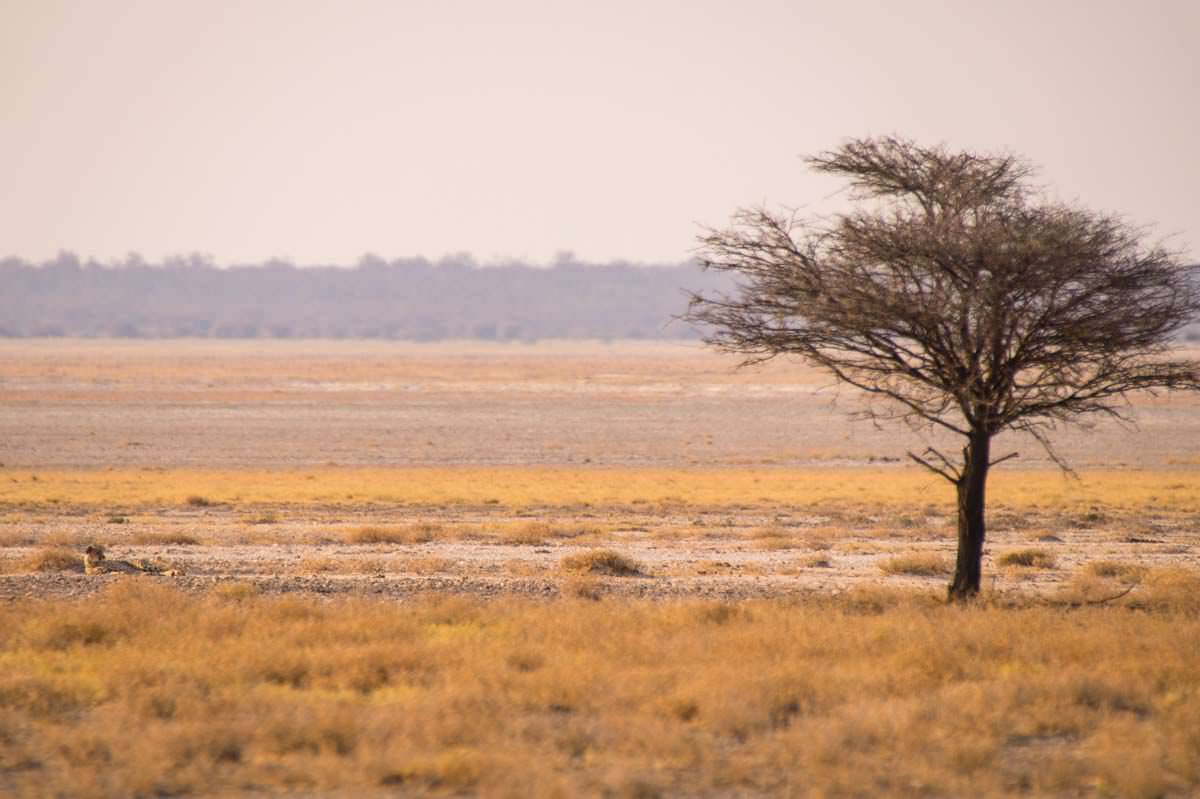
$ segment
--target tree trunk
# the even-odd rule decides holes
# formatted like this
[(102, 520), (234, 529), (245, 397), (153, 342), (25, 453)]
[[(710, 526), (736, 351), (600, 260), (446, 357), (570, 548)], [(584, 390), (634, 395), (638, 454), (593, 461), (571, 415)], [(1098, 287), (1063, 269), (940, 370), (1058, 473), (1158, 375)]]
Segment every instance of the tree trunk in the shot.
[(964, 450), (964, 466), (957, 484), (958, 526), (958, 547), (955, 576), (948, 589), (948, 601), (953, 602), (968, 601), (980, 592), (981, 566), (985, 536), (985, 490), (990, 458), (990, 434), (985, 431), (973, 430), (967, 446)]

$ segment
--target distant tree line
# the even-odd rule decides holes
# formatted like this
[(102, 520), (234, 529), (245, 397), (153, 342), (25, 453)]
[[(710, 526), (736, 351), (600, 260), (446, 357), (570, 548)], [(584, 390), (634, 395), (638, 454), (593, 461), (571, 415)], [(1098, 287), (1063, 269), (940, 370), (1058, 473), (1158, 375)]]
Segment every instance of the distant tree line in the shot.
[(354, 267), (298, 266), (281, 261), (221, 268), (201, 256), (180, 257), (153, 265), (133, 254), (120, 263), (85, 262), (66, 252), (42, 264), (14, 258), (0, 259), (0, 336), (6, 337), (235, 338), (368, 338), (424, 341), (457, 338), (505, 341), (553, 338), (692, 338), (697, 334), (689, 325), (669, 321), (687, 307), (687, 292), (729, 288), (729, 278), (704, 272), (694, 263), (637, 267), (627, 263), (583, 264), (566, 255), (544, 268), (517, 263), (481, 267), (468, 256), (451, 256), (434, 262), (421, 258), (390, 260), (366, 255)]

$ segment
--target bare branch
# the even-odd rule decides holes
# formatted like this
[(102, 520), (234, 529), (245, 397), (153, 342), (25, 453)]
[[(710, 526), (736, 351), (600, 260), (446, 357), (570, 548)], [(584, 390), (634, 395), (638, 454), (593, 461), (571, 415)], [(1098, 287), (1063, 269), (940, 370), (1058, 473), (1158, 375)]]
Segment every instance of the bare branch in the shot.
[(1041, 445), (1047, 456), (1064, 474), (1079, 481), (1079, 475), (1074, 470), (1059, 454), (1053, 446), (1043, 430), (1040, 427), (1030, 426), (1025, 429)]
[(925, 453), (932, 452), (940, 458), (944, 465), (942, 468), (934, 465), (925, 459), (910, 451), (906, 453), (910, 459), (934, 473), (942, 477), (953, 484), (957, 484), (961, 479), (961, 473), (954, 467), (940, 454), (930, 448)]
[(1083, 604), (1088, 605), (1096, 605), (1105, 604), (1114, 601), (1127, 595), (1133, 591), (1137, 587), (1138, 583), (1132, 583), (1124, 590), (1113, 595), (1097, 600), (1085, 600)]
[(1123, 420), (1125, 394), (1138, 391), (1200, 389), (1200, 363), (1163, 358), (1171, 336), (1200, 312), (1200, 275), (1170, 251), (1142, 244), (1143, 232), (1112, 215), (1041, 200), (1030, 187), (1031, 166), (1012, 156), (959, 152), (889, 137), (855, 140), (808, 160), (815, 169), (846, 177), (859, 194), (884, 203), (815, 221), (761, 208), (739, 210), (729, 230), (708, 229), (701, 238), (700, 260), (706, 267), (735, 274), (741, 287), (733, 296), (693, 296), (686, 318), (709, 331), (707, 342), (755, 364), (781, 355), (798, 357), (828, 371), (833, 377), (885, 402), (863, 414), (874, 420), (919, 420), (965, 436), (972, 431), (1031, 430), (1046, 422), (1076, 423), (1096, 414)]
[(1093, 600), (1080, 600), (1068, 602), (1055, 603), (1062, 607), (1073, 608), (1102, 605), (1112, 602), (1129, 594), (1138, 587), (1138, 583), (1132, 583), (1123, 590), (1109, 596)]
[(1014, 451), (1008, 454), (990, 462), (989, 467), (993, 467), (1008, 460), (1013, 459), (1019, 457), (1019, 453)]

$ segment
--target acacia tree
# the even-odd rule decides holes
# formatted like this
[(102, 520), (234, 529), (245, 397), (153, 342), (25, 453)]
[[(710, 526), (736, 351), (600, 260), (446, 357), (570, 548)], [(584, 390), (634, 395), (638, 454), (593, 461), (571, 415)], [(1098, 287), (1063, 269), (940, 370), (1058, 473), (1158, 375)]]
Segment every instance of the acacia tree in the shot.
[(738, 210), (729, 229), (711, 229), (701, 236), (700, 260), (705, 267), (735, 274), (738, 289), (729, 295), (693, 295), (685, 318), (704, 327), (708, 344), (742, 355), (746, 364), (795, 355), (883, 402), (868, 403), (866, 415), (944, 429), (964, 438), (961, 460), (931, 447), (909, 457), (957, 487), (958, 554), (949, 600), (967, 600), (979, 592), (985, 532), (985, 491), (989, 468), (1017, 453), (992, 458), (992, 438), (1004, 430), (1031, 433), (1058, 465), (1067, 468), (1051, 447), (1048, 433), (1061, 423), (1082, 423), (1098, 415), (1127, 419), (1127, 392), (1200, 387), (1200, 363), (1171, 358), (1171, 337), (1200, 311), (1200, 296), (1193, 272), (1174, 252), (1144, 242), (1144, 233), (1119, 217), (1045, 199), (1031, 183), (1032, 166), (1016, 157), (953, 151), (892, 137), (855, 140), (806, 160), (813, 169), (848, 179), (856, 203), (854, 211), (809, 221), (760, 208)]

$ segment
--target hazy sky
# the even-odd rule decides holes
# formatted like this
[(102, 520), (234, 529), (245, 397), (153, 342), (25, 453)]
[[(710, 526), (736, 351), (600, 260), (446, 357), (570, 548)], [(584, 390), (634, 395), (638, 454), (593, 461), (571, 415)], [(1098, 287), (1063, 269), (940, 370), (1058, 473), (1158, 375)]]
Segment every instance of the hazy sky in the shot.
[(387, 257), (470, 251), (483, 261), (512, 257), (545, 261), (562, 249), (593, 260), (677, 261), (688, 257), (700, 223), (722, 224), (737, 206), (758, 203), (819, 206), (837, 185), (807, 173), (799, 157), (862, 135), (892, 133), (963, 147), (1012, 150), (1035, 161), (1057, 196), (1128, 214), (1200, 256), (1200, 2), (964, 2), (641, 1), (568, 2), (415, 2), (0, 0), (0, 253), (42, 259), (63, 248), (107, 260), (135, 250), (151, 259), (198, 250), (223, 263), (285, 257), (304, 263), (351, 263), (368, 250)]

